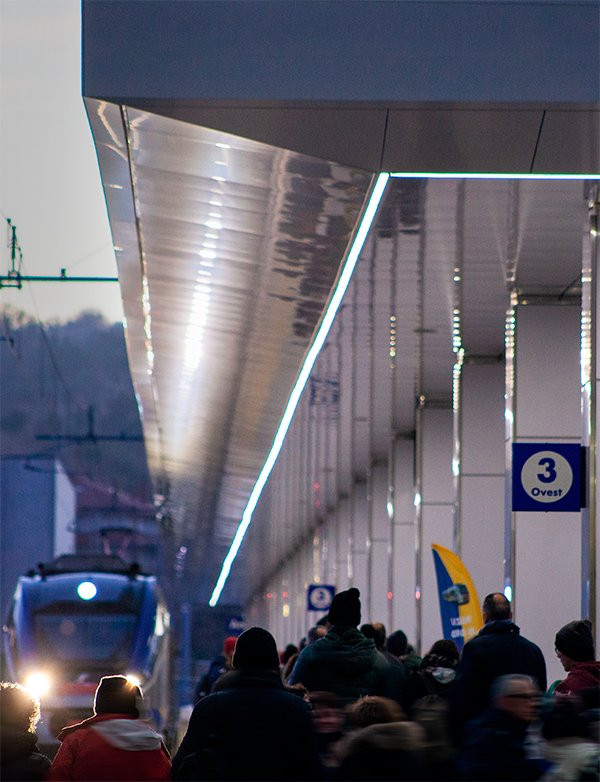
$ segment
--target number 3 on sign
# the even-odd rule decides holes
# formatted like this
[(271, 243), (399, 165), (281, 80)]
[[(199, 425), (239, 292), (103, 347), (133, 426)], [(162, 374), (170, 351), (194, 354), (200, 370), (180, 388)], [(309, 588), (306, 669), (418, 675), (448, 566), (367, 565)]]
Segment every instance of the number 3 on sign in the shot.
[(538, 502), (547, 503), (556, 502), (567, 494), (573, 484), (573, 474), (570, 464), (561, 454), (550, 451), (541, 451), (530, 456), (523, 465), (521, 473), (521, 480), (523, 488), (528, 495)]
[(557, 477), (556, 468), (555, 470), (556, 464), (555, 459), (548, 457), (539, 460), (539, 465), (545, 467), (544, 473), (539, 473), (537, 477), (541, 481), (545, 483), (550, 483), (555, 481)]

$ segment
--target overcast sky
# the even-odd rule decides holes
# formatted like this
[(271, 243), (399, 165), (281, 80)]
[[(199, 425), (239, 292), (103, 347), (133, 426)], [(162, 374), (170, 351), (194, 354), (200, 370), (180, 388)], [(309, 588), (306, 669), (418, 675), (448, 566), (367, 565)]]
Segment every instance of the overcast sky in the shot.
[[(6, 217), (11, 218), (17, 227), (19, 242), (24, 254), (24, 275), (58, 275), (63, 266), (69, 274), (83, 276), (116, 276), (116, 267), (95, 152), (81, 95), (80, 62), (80, 0), (0, 0), (0, 215), (1, 221), (0, 274), (7, 274), (10, 259), (6, 241)], [(111, 322), (123, 319), (118, 283), (35, 283), (27, 283), (21, 291), (2, 288), (0, 292), (0, 309), (6, 305), (38, 315), (42, 319), (69, 319), (86, 309), (100, 310)]]

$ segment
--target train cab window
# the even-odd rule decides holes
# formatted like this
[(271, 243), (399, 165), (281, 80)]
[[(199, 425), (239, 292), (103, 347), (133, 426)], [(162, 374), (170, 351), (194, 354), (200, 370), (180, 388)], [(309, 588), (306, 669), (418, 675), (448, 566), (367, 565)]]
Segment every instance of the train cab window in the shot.
[(131, 654), (138, 618), (136, 614), (118, 613), (93, 613), (89, 615), (44, 612), (34, 615), (34, 628), (37, 648), (48, 656), (55, 656), (67, 663), (77, 661), (93, 663), (109, 663), (114, 666), (126, 665)]

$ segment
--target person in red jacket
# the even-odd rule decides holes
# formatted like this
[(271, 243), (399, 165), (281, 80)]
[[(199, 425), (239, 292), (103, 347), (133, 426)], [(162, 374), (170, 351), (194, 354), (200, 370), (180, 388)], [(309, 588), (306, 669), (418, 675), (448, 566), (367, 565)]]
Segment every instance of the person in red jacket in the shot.
[(152, 730), (147, 723), (139, 719), (142, 697), (140, 688), (132, 684), (123, 676), (108, 676), (102, 678), (95, 693), (94, 716), (80, 723), (63, 729), (58, 737), (62, 743), (52, 763), (48, 779), (52, 781), (75, 780), (82, 782), (116, 782), (137, 780), (154, 781), (170, 780), (171, 760), (159, 734)]
[(556, 653), (568, 676), (556, 686), (554, 693), (562, 695), (571, 695), (587, 689), (597, 688), (600, 684), (600, 662), (595, 660), (594, 645), (591, 623), (588, 619), (572, 621), (563, 626), (557, 633), (555, 639), (555, 645)]

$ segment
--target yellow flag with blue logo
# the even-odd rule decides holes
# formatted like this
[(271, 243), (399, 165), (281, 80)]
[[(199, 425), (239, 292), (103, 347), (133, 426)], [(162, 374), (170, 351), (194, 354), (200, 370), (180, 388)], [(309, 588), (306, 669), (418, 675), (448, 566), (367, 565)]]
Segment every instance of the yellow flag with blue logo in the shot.
[(433, 554), (438, 587), (442, 625), (443, 637), (455, 642), (460, 651), (466, 642), (476, 635), (483, 625), (483, 621), (479, 599), (472, 579), (467, 569), (459, 557), (450, 550), (437, 544), (432, 544)]

